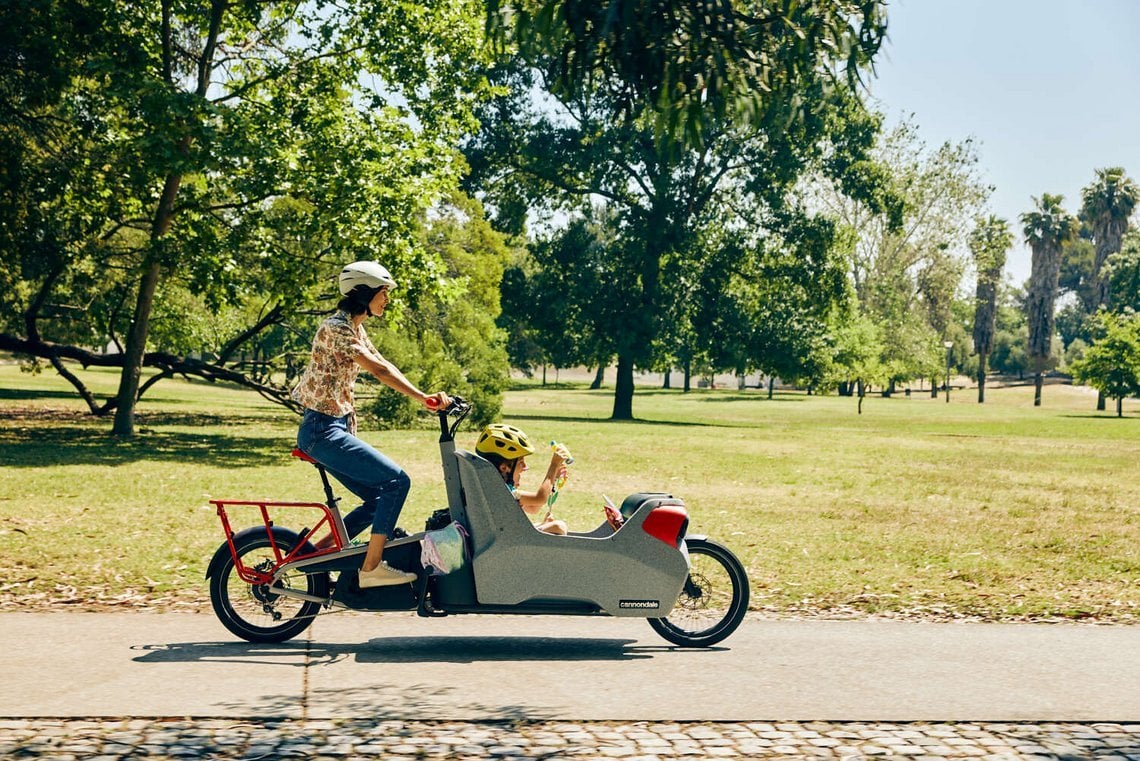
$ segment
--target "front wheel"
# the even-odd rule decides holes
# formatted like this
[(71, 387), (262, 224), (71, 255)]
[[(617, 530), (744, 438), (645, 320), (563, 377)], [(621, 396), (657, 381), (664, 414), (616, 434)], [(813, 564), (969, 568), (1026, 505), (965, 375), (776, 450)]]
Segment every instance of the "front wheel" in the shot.
[(722, 641), (736, 630), (746, 613), (749, 599), (749, 583), (743, 566), (727, 548), (712, 540), (692, 538), (686, 540), (690, 561), (690, 571), (676, 603), (668, 617), (648, 619), (653, 629), (671, 643), (684, 647), (707, 647)]
[[(223, 562), (213, 571), (210, 581), (210, 595), (213, 608), (220, 621), (230, 632), (250, 642), (263, 643), (283, 642), (299, 634), (309, 626), (320, 607), (319, 603), (287, 596), (271, 591), (268, 585), (252, 585), (239, 578), (233, 558), (227, 549)], [(268, 532), (260, 530), (235, 539), (236, 553), (246, 567), (268, 572), (277, 561)], [(307, 574), (295, 572), (280, 579), (276, 586), (323, 598), (328, 598), (329, 582), (328, 573)], [(287, 555), (301, 539), (296, 533), (274, 527), (273, 538), (281, 557)]]

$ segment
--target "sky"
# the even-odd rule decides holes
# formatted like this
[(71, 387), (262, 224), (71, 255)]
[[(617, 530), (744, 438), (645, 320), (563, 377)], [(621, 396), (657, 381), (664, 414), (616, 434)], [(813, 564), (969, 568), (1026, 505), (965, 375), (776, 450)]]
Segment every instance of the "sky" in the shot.
[(1140, 0), (888, 0), (888, 38), (876, 62), (876, 75), (868, 82), (873, 100), (886, 116), (888, 127), (911, 114), (921, 137), (929, 146), (975, 138), (983, 176), (994, 188), (989, 211), (1008, 220), (1018, 239), (1007, 260), (1006, 274), (1017, 286), (1029, 278), (1031, 255), (1022, 238), (1019, 215), (1033, 209), (1032, 198), (1047, 193), (1064, 195), (1064, 207), (1075, 215), (1080, 209), (1081, 189), (1094, 181), (1096, 169), (1120, 165), (1140, 184)]

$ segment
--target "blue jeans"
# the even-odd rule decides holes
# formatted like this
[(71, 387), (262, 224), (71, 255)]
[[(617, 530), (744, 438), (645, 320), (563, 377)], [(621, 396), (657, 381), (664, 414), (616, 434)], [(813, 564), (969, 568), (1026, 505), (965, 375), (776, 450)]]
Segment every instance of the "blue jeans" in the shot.
[(409, 476), (393, 461), (348, 431), (348, 416), (336, 418), (306, 408), (298, 433), (297, 444), (300, 449), (318, 462), (350, 491), (362, 499), (363, 503), (343, 518), (349, 538), (356, 536), (371, 522), (372, 534), (381, 534), (390, 538), (409, 491), (411, 483)]

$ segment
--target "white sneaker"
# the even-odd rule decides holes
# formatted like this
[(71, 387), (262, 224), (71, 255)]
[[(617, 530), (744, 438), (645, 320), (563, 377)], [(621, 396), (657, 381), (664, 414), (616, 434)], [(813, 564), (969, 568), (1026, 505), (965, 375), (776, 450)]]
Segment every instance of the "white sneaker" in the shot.
[(370, 571), (360, 570), (358, 573), (359, 585), (362, 589), (376, 587), (403, 584), (413, 582), (417, 578), (414, 573), (406, 572), (390, 567), (386, 562), (382, 561), (377, 567)]

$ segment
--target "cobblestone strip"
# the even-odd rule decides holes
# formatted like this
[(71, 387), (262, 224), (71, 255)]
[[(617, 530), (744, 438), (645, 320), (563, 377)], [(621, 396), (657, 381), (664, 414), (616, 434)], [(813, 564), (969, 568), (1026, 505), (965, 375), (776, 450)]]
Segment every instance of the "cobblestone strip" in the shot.
[(255, 721), (164, 719), (97, 720), (0, 719), (0, 759), (50, 759), (54, 761), (112, 761), (118, 759), (220, 759), (240, 761), (379, 759), (385, 761), (495, 759), (501, 761), (563, 759), (578, 761), (662, 761), (666, 759), (870, 759), (894, 755), (914, 759), (1092, 759), (1140, 761), (1140, 724), (1078, 723), (1004, 724), (999, 723), (943, 724), (909, 723), (612, 723), (590, 722), (559, 723), (373, 722), (361, 720)]

